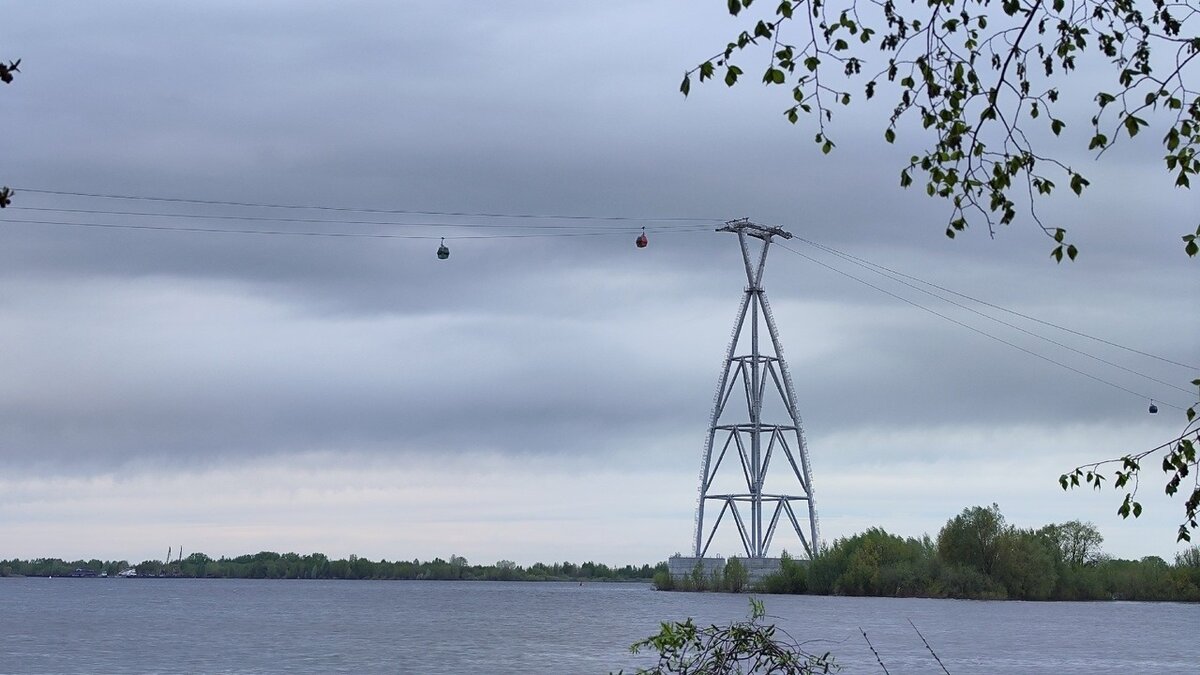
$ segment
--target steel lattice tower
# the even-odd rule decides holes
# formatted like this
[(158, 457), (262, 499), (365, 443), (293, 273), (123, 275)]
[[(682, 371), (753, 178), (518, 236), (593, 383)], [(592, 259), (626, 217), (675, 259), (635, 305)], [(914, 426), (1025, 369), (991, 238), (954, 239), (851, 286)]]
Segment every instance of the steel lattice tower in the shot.
[[(728, 222), (720, 231), (737, 234), (748, 283), (741, 301), (716, 393), (702, 461), (695, 527), (695, 556), (703, 559), (725, 515), (730, 513), (748, 558), (764, 558), (782, 517), (793, 527), (810, 559), (818, 551), (818, 527), (808, 455), (791, 376), (782, 352), (778, 331), (761, 281), (773, 236), (791, 240), (792, 234), (777, 227), (764, 227), (745, 219)], [(745, 489), (718, 494), (709, 492), (723, 463), (732, 453), (740, 463)], [(764, 493), (763, 484), (773, 460), (787, 460), (786, 484), (800, 488), (795, 494)], [(763, 421), (763, 402), (777, 396), (774, 404), (782, 403), (784, 420)], [(705, 539), (705, 506), (712, 501), (723, 504)], [(760, 349), (760, 324), (765, 325), (771, 343), (767, 354)], [(746, 399), (745, 409), (729, 402), (735, 390)], [(796, 512), (796, 502), (807, 504), (807, 526)], [(747, 329), (749, 333), (748, 353), (736, 354)], [(762, 240), (761, 249), (753, 256), (749, 239)]]

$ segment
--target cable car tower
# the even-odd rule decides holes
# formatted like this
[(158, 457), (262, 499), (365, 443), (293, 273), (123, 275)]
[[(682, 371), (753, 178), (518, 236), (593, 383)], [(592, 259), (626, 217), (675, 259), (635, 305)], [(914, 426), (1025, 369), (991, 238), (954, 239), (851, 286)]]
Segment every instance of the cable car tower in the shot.
[[(809, 559), (817, 553), (818, 527), (807, 449), (796, 404), (795, 391), (762, 281), (768, 251), (774, 237), (792, 239), (792, 234), (777, 227), (767, 227), (742, 219), (728, 222), (717, 231), (737, 234), (748, 283), (740, 304), (716, 393), (702, 461), (695, 525), (694, 556), (703, 559), (726, 515), (731, 516), (747, 558), (765, 558), (781, 519), (796, 532)], [(739, 465), (742, 475), (731, 490), (712, 490), (719, 471), (736, 472)], [(785, 473), (782, 490), (763, 490), (768, 471), (774, 464), (776, 474)], [(706, 506), (721, 506), (711, 526), (706, 530)], [(760, 326), (765, 326), (770, 342), (765, 353), (760, 342)], [(764, 401), (779, 419), (763, 420)], [(750, 239), (761, 240), (761, 247), (756, 254), (752, 253)]]

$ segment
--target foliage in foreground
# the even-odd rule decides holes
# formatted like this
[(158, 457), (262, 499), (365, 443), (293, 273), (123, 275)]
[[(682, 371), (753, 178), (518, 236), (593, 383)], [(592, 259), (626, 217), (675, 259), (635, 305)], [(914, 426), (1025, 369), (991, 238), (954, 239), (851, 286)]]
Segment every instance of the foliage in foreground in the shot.
[[(1085, 484), (1101, 490), (1105, 479), (1102, 467), (1120, 465), (1113, 472), (1112, 488), (1124, 491), (1124, 498), (1117, 513), (1123, 518), (1140, 517), (1143, 507), (1137, 499), (1142, 463), (1148, 457), (1162, 454), (1161, 469), (1166, 477), (1164, 493), (1172, 497), (1182, 488), (1188, 496), (1184, 504), (1184, 518), (1178, 528), (1177, 541), (1191, 541), (1191, 532), (1200, 525), (1200, 461), (1196, 450), (1200, 444), (1200, 401), (1185, 410), (1187, 424), (1180, 436), (1155, 448), (1077, 467), (1059, 478), (1060, 485), (1065, 491)], [(1200, 389), (1200, 377), (1191, 382)], [(1189, 236), (1189, 247), (1195, 247), (1195, 242)], [(1189, 255), (1195, 255), (1194, 248), (1189, 248)], [(1191, 493), (1186, 493), (1189, 481)]]
[(763, 621), (766, 612), (761, 601), (750, 598), (751, 614), (750, 619), (725, 626), (711, 625), (700, 629), (690, 618), (681, 622), (662, 622), (660, 632), (630, 646), (635, 655), (644, 649), (656, 651), (659, 659), (653, 667), (636, 671), (639, 675), (664, 675), (670, 673), (719, 674), (778, 673), (782, 675), (801, 675), (836, 672), (838, 668), (829, 652), (820, 655), (809, 653), (787, 633)]
[[(7, 63), (0, 62), (0, 83), (8, 84), (12, 82), (14, 78), (14, 74), (19, 72), (20, 58), (15, 61), (11, 61)], [(11, 202), (12, 190), (6, 186), (0, 186), (0, 208), (4, 208), (10, 205)]]
[[(926, 194), (949, 203), (947, 237), (963, 231), (970, 221), (983, 221), (994, 235), (996, 224), (1009, 225), (1023, 209), (1054, 241), (1053, 258), (1076, 258), (1077, 248), (1064, 241), (1065, 228), (1043, 225), (1034, 203), (1065, 186), (1079, 196), (1090, 181), (1048, 149), (1067, 145), (1099, 156), (1121, 139), (1160, 134), (1166, 178), (1184, 189), (1200, 171), (1200, 98), (1194, 79), (1200, 65), (1200, 7), (1195, 0), (924, 0), (873, 2), (850, 0), (790, 0), (752, 5), (752, 0), (727, 0), (728, 12), (743, 21), (744, 29), (722, 49), (687, 72), (679, 88), (688, 96), (693, 80), (721, 80), (732, 88), (745, 73), (738, 63), (751, 63), (762, 70), (761, 83), (790, 90), (784, 115), (793, 124), (809, 118), (817, 146), (827, 155), (835, 146), (831, 125), (835, 109), (882, 95), (892, 102), (890, 115), (878, 122), (884, 142), (891, 143), (908, 133), (923, 147), (899, 173), (902, 188), (923, 181)], [(1067, 77), (1080, 66), (1096, 77), (1068, 86)], [(1186, 253), (1196, 255), (1197, 243), (1184, 236)]]

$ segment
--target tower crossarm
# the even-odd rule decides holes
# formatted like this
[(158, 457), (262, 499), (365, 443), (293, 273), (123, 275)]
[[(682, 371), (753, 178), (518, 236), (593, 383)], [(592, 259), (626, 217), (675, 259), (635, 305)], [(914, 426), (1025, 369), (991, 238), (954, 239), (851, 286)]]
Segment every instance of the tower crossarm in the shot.
[(744, 232), (749, 236), (765, 240), (771, 236), (777, 236), (786, 239), (792, 239), (793, 235), (785, 230), (777, 226), (766, 226), (755, 223), (746, 218), (727, 221), (723, 227), (717, 229), (718, 232)]

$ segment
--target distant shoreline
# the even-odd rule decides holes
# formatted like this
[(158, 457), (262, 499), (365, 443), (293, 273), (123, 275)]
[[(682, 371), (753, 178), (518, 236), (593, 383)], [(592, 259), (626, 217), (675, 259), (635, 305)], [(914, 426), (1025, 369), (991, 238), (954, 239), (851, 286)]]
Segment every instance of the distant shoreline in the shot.
[(346, 582), (369, 581), (416, 581), (423, 582), (446, 581), (478, 583), (527, 583), (531, 584), (552, 583), (571, 585), (583, 585), (591, 583), (640, 585), (653, 586), (653, 579), (647, 578), (619, 579), (594, 578), (582, 579), (572, 578), (500, 579), (465, 578), (461, 579), (404, 579), (400, 578), (382, 579), (349, 579), (331, 578), (323, 579), (301, 578), (274, 578), (159, 576), (125, 577), (112, 576), (76, 577), (69, 575), (13, 575), (0, 576), (0, 584), (6, 579), (84, 579), (98, 581), (133, 579), (144, 580), (222, 581), (227, 580), (294, 581), (329, 581)]
[(169, 561), (150, 560), (135, 564), (124, 561), (79, 560), (69, 561), (58, 558), (49, 558), (0, 560), (0, 577), (180, 578), (368, 580), (420, 580), (604, 582), (650, 582), (656, 572), (666, 569), (666, 564), (614, 567), (590, 561), (582, 563), (535, 563), (526, 567), (507, 560), (485, 565), (472, 565), (463, 557), (452, 555), (449, 560), (438, 558), (429, 561), (373, 561), (353, 555), (342, 559), (332, 559), (321, 553), (305, 554), (267, 552), (215, 559), (198, 552)]

